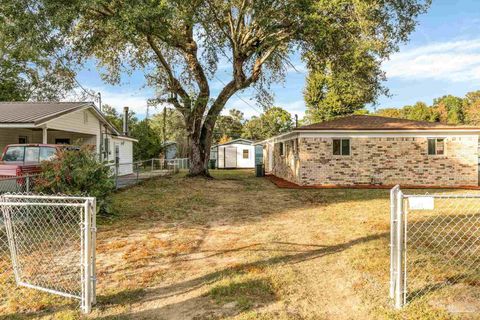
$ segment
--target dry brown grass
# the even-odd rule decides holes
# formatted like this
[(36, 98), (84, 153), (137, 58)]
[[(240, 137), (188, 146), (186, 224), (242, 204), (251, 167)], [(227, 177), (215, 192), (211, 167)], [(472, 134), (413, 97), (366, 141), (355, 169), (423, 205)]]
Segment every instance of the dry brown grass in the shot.
[[(413, 303), (402, 312), (393, 311), (388, 300), (389, 252), (388, 244), (389, 220), (388, 190), (295, 190), (279, 189), (265, 179), (255, 178), (251, 171), (216, 171), (214, 180), (184, 178), (181, 174), (171, 178), (161, 178), (116, 194), (114, 201), (118, 216), (100, 221), (98, 241), (98, 304), (89, 317), (99, 319), (387, 319), (439, 319), (476, 318), (476, 313), (462, 313), (458, 300), (448, 294), (459, 288), (446, 288), (438, 298), (425, 302)], [(65, 303), (56, 308), (58, 301), (40, 293), (44, 300), (37, 299), (35, 307), (20, 310), (10, 309), (9, 317), (24, 317), (17, 311), (30, 312), (26, 318), (72, 319), (80, 317), (74, 306)], [(464, 288), (460, 297), (478, 305), (478, 300), (474, 300), (471, 288)], [(451, 305), (458, 307), (452, 313)]]

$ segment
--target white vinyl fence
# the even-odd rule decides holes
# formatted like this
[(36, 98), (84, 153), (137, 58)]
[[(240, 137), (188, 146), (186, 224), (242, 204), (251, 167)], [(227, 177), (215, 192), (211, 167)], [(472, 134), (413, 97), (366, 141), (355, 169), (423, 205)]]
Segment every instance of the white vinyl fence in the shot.
[(480, 283), (480, 194), (470, 193), (459, 194), (455, 193), (431, 194), (404, 194), (398, 185), (391, 190), (391, 257), (390, 280), (390, 296), (394, 301), (396, 308), (402, 308), (405, 304), (422, 299), (432, 298), (436, 294), (444, 294), (453, 298), (452, 289), (469, 290), (472, 284)]
[(89, 313), (96, 299), (95, 257), (96, 227), (96, 207), (95, 198), (85, 197), (59, 196), (49, 196), (26, 194), (5, 194), (0, 196), (0, 208), (2, 216), (0, 220), (0, 315), (8, 313), (8, 305), (14, 302), (26, 305), (33, 303), (31, 290), (38, 290), (67, 298), (78, 300), (82, 312)]

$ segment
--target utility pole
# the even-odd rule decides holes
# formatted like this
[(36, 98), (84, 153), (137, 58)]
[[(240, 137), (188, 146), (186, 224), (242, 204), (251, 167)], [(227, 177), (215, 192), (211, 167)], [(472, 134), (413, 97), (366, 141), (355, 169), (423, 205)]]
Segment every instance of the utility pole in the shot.
[(167, 112), (167, 108), (165, 105), (163, 112), (163, 145), (165, 145), (166, 141), (166, 124)]

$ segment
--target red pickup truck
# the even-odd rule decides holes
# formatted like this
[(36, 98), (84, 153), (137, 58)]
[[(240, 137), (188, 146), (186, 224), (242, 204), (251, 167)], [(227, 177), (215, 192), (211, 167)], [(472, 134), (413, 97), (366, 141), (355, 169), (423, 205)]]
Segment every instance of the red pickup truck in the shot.
[(0, 162), (0, 179), (9, 177), (31, 175), (41, 172), (41, 162), (52, 159), (59, 150), (72, 147), (64, 145), (38, 144), (13, 144), (5, 147)]

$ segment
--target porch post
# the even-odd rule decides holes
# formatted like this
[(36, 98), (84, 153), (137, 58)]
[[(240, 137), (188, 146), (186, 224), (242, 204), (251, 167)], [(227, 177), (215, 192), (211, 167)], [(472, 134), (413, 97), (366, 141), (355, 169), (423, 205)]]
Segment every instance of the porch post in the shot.
[(48, 142), (48, 131), (47, 127), (43, 127), (42, 130), (42, 142), (43, 144), (47, 144)]

